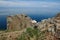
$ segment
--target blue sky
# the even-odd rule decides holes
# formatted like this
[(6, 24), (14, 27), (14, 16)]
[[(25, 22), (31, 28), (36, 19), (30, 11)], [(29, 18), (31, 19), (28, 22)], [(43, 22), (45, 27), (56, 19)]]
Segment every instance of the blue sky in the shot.
[[(56, 2), (60, 1), (60, 0), (3, 0), (4, 1), (58, 1)], [(2, 1), (2, 0), (1, 0), (1, 1)]]
[[(36, 11), (45, 12), (43, 13), (48, 12), (46, 13), (51, 12), (51, 13), (55, 12), (60, 12), (60, 0), (0, 0), (0, 7), (31, 7), (31, 9), (27, 9), (25, 10), (24, 8), (24, 11), (28, 10), (26, 11), (28, 12), (32, 10), (33, 12)], [(33, 8), (39, 8), (37, 9), (32, 9)], [(1, 11), (1, 10), (0, 9), (0, 11)], [(3, 13), (3, 10), (2, 11)], [(6, 11), (6, 10), (5, 9), (5, 11)], [(53, 11), (54, 12), (52, 12), (52, 11)]]
[(0, 0), (0, 7), (5, 7), (3, 6), (8, 7), (60, 7), (60, 0)]

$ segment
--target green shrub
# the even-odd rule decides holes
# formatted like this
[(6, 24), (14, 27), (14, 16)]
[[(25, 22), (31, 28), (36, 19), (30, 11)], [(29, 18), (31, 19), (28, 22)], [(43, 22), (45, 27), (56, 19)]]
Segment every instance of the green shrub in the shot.
[[(19, 40), (27, 40), (27, 39), (30, 40), (30, 38), (34, 38), (34, 35), (36, 37), (36, 40), (44, 40), (45, 37), (45, 34), (44, 34), (45, 32), (42, 32), (39, 29), (29, 28), (26, 29), (26, 32), (23, 32), (23, 34), (19, 37)], [(29, 39), (28, 38), (29, 38)]]

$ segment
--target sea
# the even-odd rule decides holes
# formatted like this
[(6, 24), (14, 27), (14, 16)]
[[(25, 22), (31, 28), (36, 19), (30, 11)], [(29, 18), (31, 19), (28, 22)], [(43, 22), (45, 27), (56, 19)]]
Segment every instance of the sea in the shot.
[(32, 19), (37, 21), (38, 22), (42, 21), (41, 20), (50, 18), (54, 17), (57, 13), (56, 11), (54, 12), (49, 12), (41, 11), (41, 8), (36, 8), (24, 7), (0, 7), (0, 30), (6, 30), (7, 28), (7, 16), (12, 15), (18, 14), (22, 14), (22, 13), (27, 15)]

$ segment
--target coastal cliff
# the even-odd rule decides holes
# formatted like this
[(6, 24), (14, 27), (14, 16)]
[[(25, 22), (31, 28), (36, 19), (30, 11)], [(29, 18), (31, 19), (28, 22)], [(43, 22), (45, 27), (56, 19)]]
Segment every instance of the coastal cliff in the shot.
[(0, 35), (0, 40), (59, 40), (60, 36), (60, 14), (58, 14), (55, 16), (54, 17), (42, 20), (40, 21), (42, 22), (38, 22), (36, 21), (31, 19), (31, 18), (24, 14), (20, 14), (16, 15), (12, 15), (7, 17), (7, 29), (5, 29), (10, 31), (1, 32)]

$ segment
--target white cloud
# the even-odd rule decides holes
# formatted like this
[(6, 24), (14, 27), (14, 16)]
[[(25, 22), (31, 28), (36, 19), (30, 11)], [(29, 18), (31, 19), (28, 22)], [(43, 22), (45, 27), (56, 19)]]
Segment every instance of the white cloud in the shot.
[(35, 1), (22, 1), (18, 2), (6, 1), (0, 1), (0, 6), (13, 7), (53, 7), (60, 6), (60, 3), (51, 2), (47, 2)]

